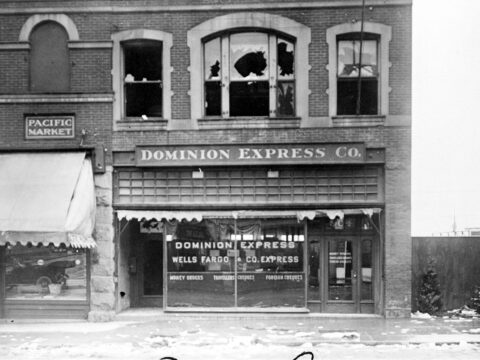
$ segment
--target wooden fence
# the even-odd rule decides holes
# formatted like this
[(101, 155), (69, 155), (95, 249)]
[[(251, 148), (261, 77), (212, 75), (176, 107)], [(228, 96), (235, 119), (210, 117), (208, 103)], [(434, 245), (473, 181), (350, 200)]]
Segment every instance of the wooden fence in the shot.
[(412, 237), (412, 311), (417, 311), (417, 299), (421, 283), (422, 276), (426, 271), (430, 257), (435, 261), (435, 270), (438, 275), (442, 295), (444, 310), (460, 309), (463, 305), (468, 305), (475, 285), (480, 286), (480, 237)]

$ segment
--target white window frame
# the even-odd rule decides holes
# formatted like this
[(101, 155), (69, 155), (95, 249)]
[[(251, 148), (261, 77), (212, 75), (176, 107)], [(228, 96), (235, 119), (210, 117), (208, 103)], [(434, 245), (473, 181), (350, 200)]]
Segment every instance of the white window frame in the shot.
[(125, 113), (125, 108), (124, 104), (125, 100), (124, 89), (124, 56), (122, 42), (130, 40), (154, 40), (162, 42), (162, 120), (171, 120), (171, 98), (172, 94), (171, 87), (171, 74), (172, 70), (170, 62), (170, 54), (173, 41), (172, 34), (162, 31), (143, 29), (136, 29), (119, 32), (112, 35), (113, 46), (112, 65), (112, 84), (114, 92), (113, 117), (114, 121), (114, 131), (117, 127), (117, 122), (127, 120)]
[[(308, 72), (310, 68), (308, 61), (308, 48), (311, 38), (310, 28), (293, 20), (280, 16), (263, 13), (236, 13), (217, 17), (204, 22), (189, 30), (187, 34), (187, 42), (190, 49), (190, 79), (191, 117), (194, 122), (205, 117), (204, 112), (204, 107), (203, 40), (210, 35), (237, 29), (256, 29), (269, 33), (274, 32), (286, 34), (286, 38), (293, 38), (295, 42), (294, 67), (295, 71), (295, 116), (305, 119), (309, 113), (309, 105)], [(269, 99), (272, 101), (277, 99)]]
[[(364, 22), (364, 32), (375, 34), (379, 36), (377, 53), (378, 59), (378, 100), (378, 115), (359, 115), (362, 116), (387, 116), (389, 113), (389, 93), (391, 89), (389, 87), (389, 69), (391, 65), (389, 61), (389, 43), (391, 40), (391, 27), (380, 23)], [(329, 75), (329, 86), (328, 90), (329, 100), (329, 117), (337, 116), (337, 36), (342, 34), (353, 33), (359, 33), (361, 30), (361, 22), (355, 23), (347, 23), (341, 24), (328, 28), (326, 36), (329, 53), (329, 63), (327, 67)], [(341, 115), (347, 117), (355, 117), (358, 115)]]

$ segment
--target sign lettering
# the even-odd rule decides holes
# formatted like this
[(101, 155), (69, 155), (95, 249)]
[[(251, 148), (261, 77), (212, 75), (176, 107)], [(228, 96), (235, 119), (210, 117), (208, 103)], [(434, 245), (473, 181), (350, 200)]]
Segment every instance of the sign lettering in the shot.
[(75, 137), (74, 131), (75, 125), (74, 116), (26, 116), (25, 121), (25, 135), (26, 139), (50, 139), (73, 138)]
[(340, 163), (360, 163), (365, 161), (365, 147), (363, 143), (345, 143), (343, 144), (277, 144), (241, 145), (235, 146), (227, 145), (205, 146), (140, 146), (136, 148), (136, 165), (144, 167), (179, 166), (232, 165), (287, 164), (317, 164)]

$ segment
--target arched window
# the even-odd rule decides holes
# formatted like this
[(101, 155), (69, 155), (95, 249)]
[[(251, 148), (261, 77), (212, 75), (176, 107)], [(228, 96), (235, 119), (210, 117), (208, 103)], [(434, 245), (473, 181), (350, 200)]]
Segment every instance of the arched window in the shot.
[(189, 93), (191, 97), (191, 115), (193, 120), (211, 117), (229, 118), (234, 117), (259, 117), (264, 118), (286, 117), (307, 118), (309, 113), (308, 108), (309, 91), (308, 86), (308, 48), (311, 36), (310, 29), (304, 25), (288, 18), (272, 14), (243, 12), (224, 15), (210, 19), (189, 30), (187, 34), (187, 41), (190, 48), (190, 73), (191, 85)]
[(68, 35), (64, 27), (58, 23), (53, 21), (44, 21), (35, 26), (30, 34), (29, 40), (31, 48), (30, 65), (30, 88), (32, 92), (47, 93), (57, 93), (70, 91), (70, 66), (68, 46)]
[(237, 116), (295, 116), (295, 68), (294, 61), (295, 45), (294, 41), (274, 33), (251, 31), (246, 32), (226, 33), (203, 42), (204, 56), (203, 55), (204, 70), (205, 116), (220, 116), (224, 117)]

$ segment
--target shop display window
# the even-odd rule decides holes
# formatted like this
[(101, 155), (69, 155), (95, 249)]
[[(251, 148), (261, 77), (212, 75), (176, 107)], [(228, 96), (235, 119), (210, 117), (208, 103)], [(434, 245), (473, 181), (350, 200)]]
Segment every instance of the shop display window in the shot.
[(304, 225), (295, 220), (281, 219), (250, 219), (246, 220), (214, 219), (207, 219), (200, 222), (182, 222), (167, 225), (167, 253), (168, 263), (167, 286), (167, 306), (172, 307), (305, 307), (305, 296), (304, 292), (305, 280), (303, 261), (304, 237)]
[(87, 300), (87, 284), (86, 253), (84, 249), (76, 249), (64, 247), (44, 246), (9, 246), (6, 249), (5, 295), (6, 299), (39, 300)]

